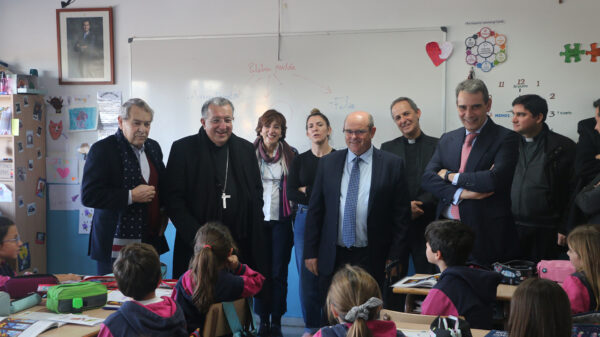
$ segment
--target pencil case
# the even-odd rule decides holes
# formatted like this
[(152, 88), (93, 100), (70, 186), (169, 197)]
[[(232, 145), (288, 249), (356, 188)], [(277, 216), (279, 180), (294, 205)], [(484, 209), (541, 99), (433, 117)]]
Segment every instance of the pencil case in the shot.
[(107, 289), (105, 285), (94, 282), (80, 282), (76, 283), (62, 284), (48, 288), (46, 305), (49, 310), (58, 313), (79, 313), (83, 311), (104, 306), (107, 301)]
[(36, 292), (39, 284), (58, 284), (58, 281), (55, 276), (48, 274), (33, 274), (31, 275), (27, 275), (11, 277), (0, 289), (2, 291), (4, 291), (10, 294), (11, 298), (16, 299), (23, 298), (34, 292)]

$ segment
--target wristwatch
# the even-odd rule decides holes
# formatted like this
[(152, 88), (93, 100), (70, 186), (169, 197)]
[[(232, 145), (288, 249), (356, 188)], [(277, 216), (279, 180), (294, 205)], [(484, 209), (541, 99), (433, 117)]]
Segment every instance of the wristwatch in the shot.
[(449, 170), (447, 170), (444, 176), (444, 180), (448, 182), (449, 182), (449, 178), (448, 180), (449, 174), (453, 173), (455, 173)]

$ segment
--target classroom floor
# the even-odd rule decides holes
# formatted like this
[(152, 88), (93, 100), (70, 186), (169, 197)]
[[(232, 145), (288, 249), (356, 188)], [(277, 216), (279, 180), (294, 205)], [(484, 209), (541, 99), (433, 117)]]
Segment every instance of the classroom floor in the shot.
[(304, 332), (304, 323), (302, 318), (291, 318), (284, 317), (282, 320), (282, 332), (284, 337), (301, 337)]

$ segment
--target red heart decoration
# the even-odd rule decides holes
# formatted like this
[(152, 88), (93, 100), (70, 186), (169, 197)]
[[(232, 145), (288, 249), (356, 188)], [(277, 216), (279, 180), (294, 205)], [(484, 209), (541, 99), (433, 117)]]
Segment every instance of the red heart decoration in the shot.
[(443, 63), (445, 60), (440, 58), (441, 50), (438, 43), (436, 42), (430, 42), (426, 44), (426, 51), (433, 63), (436, 67)]
[(63, 168), (57, 168), (56, 170), (60, 177), (64, 179), (65, 178), (69, 175), (70, 171), (71, 170), (67, 167)]

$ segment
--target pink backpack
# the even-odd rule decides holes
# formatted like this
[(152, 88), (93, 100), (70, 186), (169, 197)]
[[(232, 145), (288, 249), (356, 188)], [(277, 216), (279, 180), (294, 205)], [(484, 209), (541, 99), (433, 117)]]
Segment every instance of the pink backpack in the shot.
[(538, 276), (544, 279), (548, 279), (559, 283), (563, 283), (566, 278), (577, 271), (575, 269), (569, 260), (541, 260), (537, 265)]

